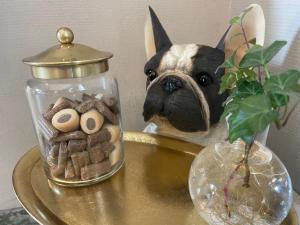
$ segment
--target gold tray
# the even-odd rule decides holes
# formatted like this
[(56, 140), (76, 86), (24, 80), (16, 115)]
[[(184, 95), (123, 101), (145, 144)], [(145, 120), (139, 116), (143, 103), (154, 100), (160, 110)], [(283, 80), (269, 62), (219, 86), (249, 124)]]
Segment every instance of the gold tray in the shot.
[[(188, 174), (191, 163), (197, 153), (201, 150), (200, 146), (182, 141), (161, 136), (135, 132), (124, 132), (126, 162), (122, 169), (115, 175), (106, 181), (86, 187), (70, 188), (62, 187), (48, 181), (44, 173), (39, 155), (39, 149), (35, 147), (26, 153), (20, 160), (16, 166), (13, 175), (13, 184), (17, 198), (32, 217), (41, 224), (60, 225), (58, 224), (83, 225), (154, 225), (158, 224), (167, 225), (202, 225), (206, 224), (195, 211), (188, 192)], [(297, 215), (293, 208), (283, 224), (288, 225), (297, 225)]]

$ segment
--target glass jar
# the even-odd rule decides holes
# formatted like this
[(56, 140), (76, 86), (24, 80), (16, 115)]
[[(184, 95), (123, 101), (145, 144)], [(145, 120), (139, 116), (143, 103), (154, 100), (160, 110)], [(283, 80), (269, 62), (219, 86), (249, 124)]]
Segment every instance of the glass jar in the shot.
[(68, 28), (60, 28), (57, 33), (60, 44), (51, 48), (41, 54), (22, 60), (31, 67), (34, 78), (27, 82), (26, 92), (41, 152), (44, 168), (48, 179), (65, 186), (80, 186), (92, 184), (110, 177), (120, 169), (124, 161), (119, 97), (117, 81), (108, 74), (108, 59), (112, 57), (110, 53), (98, 51), (83, 45), (73, 43), (73, 32)]

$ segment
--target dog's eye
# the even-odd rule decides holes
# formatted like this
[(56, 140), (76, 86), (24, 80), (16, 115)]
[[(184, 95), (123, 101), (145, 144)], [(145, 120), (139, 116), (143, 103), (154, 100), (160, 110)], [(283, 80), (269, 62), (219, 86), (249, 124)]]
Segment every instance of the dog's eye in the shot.
[(150, 81), (154, 80), (157, 76), (156, 72), (154, 70), (150, 69), (146, 71), (146, 74), (148, 78)]
[(197, 76), (197, 77), (199, 84), (204, 87), (208, 86), (212, 81), (210, 77), (207, 73), (203, 72), (201, 73)]

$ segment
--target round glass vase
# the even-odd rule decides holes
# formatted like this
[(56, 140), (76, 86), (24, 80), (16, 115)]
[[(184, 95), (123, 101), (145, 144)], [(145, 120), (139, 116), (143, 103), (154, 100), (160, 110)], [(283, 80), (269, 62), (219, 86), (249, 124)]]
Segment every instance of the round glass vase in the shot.
[(245, 143), (239, 140), (231, 144), (225, 141), (208, 146), (199, 153), (193, 162), (190, 170), (189, 181), (189, 189), (192, 200), (199, 214), (203, 218), (210, 224), (216, 225), (221, 224), (254, 224), (259, 225), (276, 224), (280, 224), (288, 214), (292, 204), (292, 186), (290, 177), (286, 169), (283, 164), (273, 152), (259, 142), (255, 142), (249, 152), (248, 163), (250, 173), (249, 182), (245, 183), (247, 167), (243, 160), (245, 153)]

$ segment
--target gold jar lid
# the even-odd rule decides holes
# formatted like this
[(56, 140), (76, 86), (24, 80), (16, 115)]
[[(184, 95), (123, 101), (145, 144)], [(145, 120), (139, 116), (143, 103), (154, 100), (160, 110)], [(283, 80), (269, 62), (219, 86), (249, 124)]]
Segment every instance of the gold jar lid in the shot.
[(60, 44), (54, 46), (46, 50), (37, 55), (23, 59), (23, 62), (31, 66), (32, 74), (35, 78), (48, 79), (55, 79), (76, 78), (89, 76), (98, 74), (104, 72), (108, 70), (108, 59), (112, 57), (112, 53), (100, 51), (84, 45), (76, 43), (71, 43), (74, 39), (74, 35), (71, 29), (66, 27), (62, 27), (57, 30), (56, 36)]

